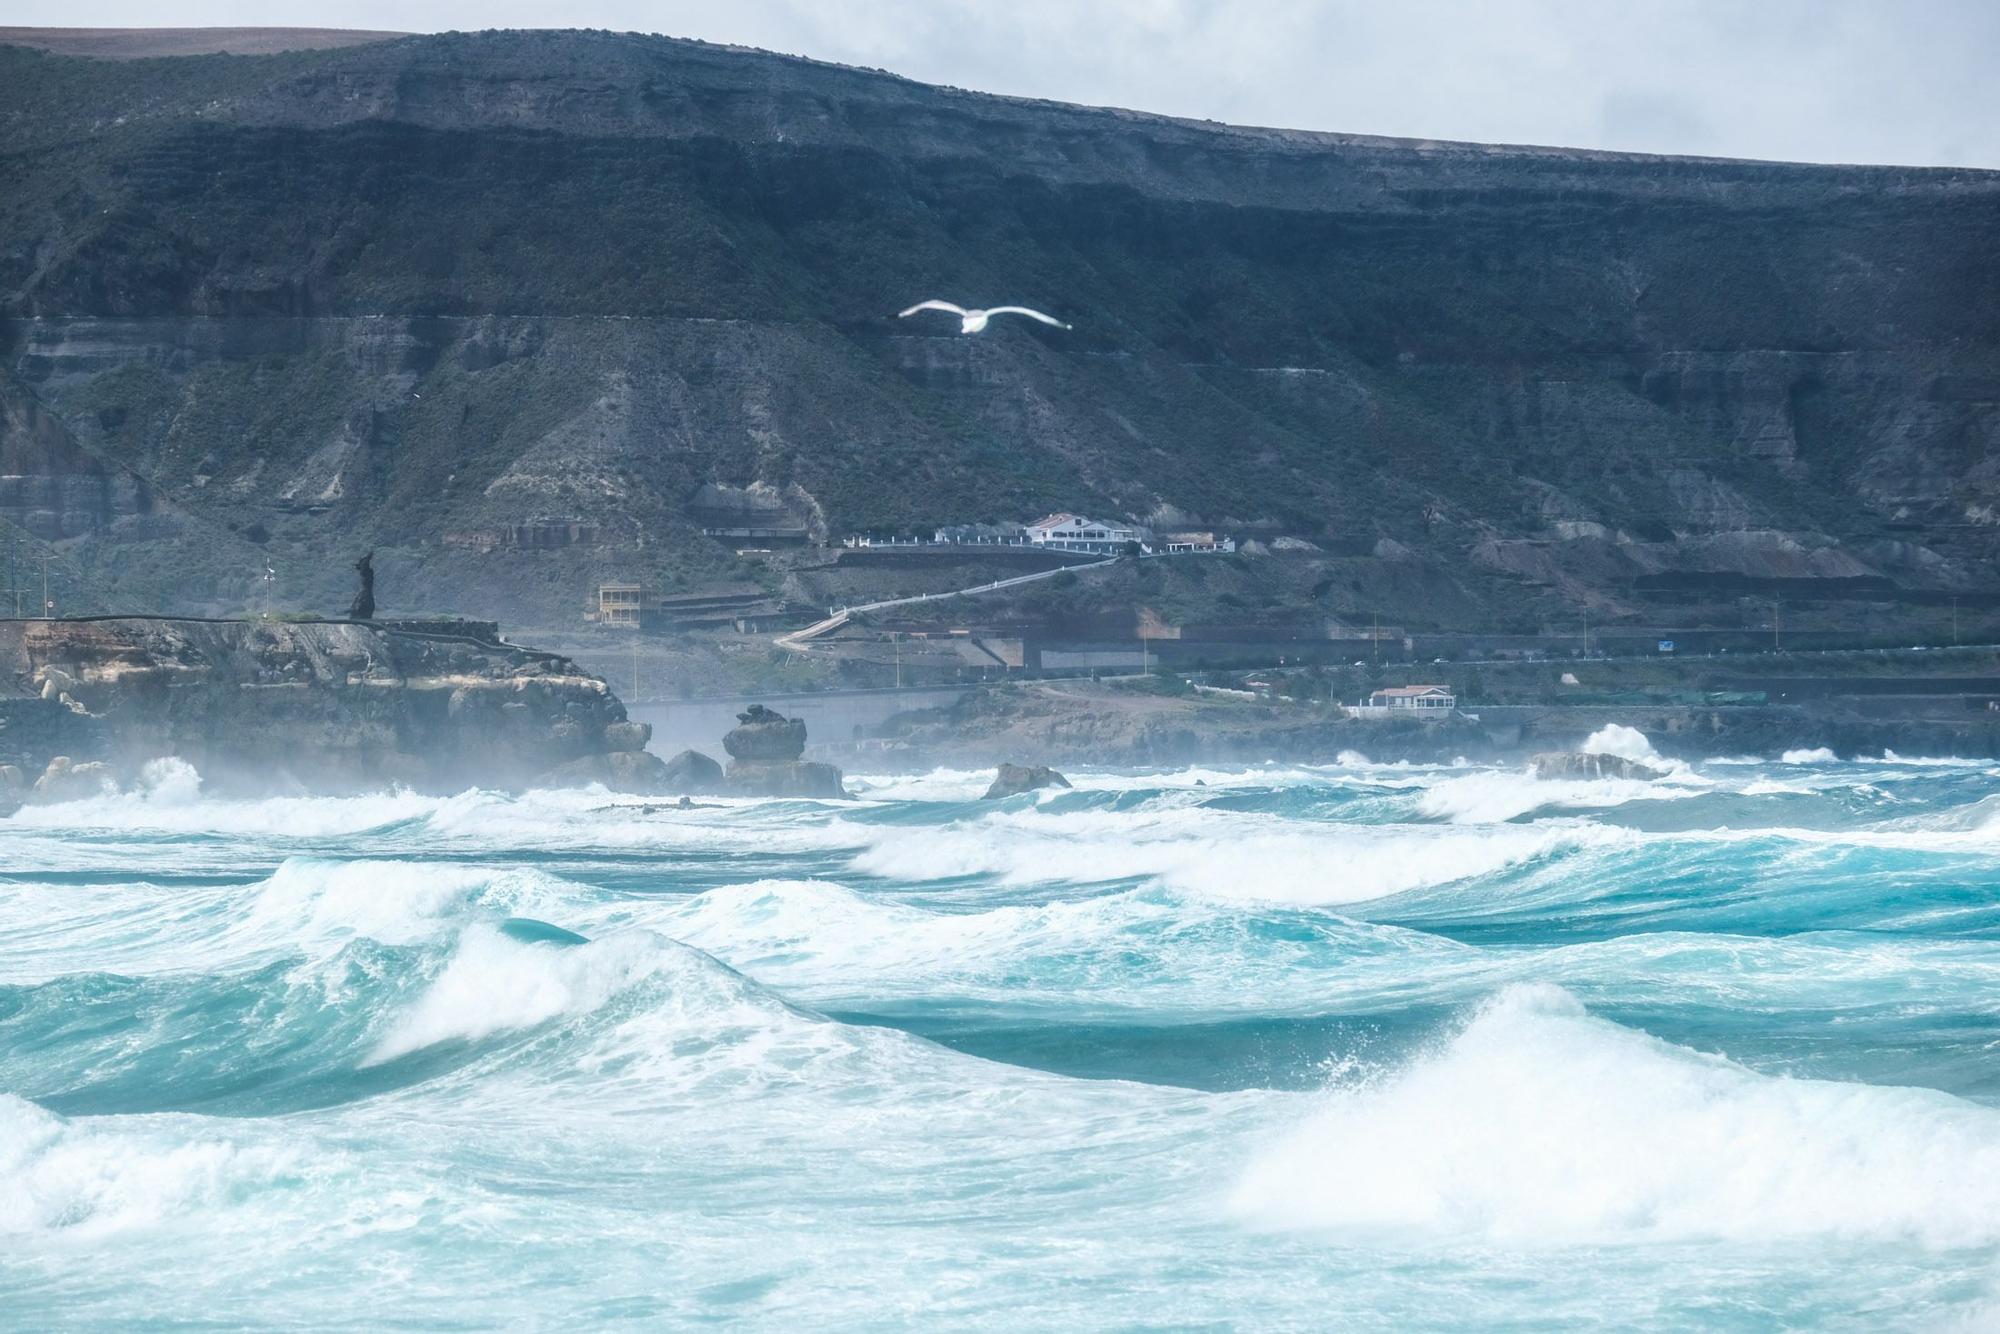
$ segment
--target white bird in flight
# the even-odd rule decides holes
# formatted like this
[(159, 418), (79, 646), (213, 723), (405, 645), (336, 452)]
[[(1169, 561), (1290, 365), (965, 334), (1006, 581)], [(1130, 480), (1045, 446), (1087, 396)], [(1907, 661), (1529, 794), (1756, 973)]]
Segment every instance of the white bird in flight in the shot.
[(1067, 330), (1073, 327), (1041, 312), (1022, 306), (1004, 306), (987, 309), (969, 309), (947, 302), (933, 299), (921, 302), (899, 313), (901, 319), (925, 310), (940, 310), (961, 316), (961, 333), (972, 334), (983, 331), (993, 316), (1009, 313), (1023, 315), (1052, 326)]

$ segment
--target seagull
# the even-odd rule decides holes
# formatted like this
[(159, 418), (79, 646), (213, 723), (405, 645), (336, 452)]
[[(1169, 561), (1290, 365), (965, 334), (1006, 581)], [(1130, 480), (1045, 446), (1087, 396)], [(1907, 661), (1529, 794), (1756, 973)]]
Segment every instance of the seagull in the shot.
[(1052, 326), (1067, 330), (1073, 327), (1044, 313), (1022, 306), (1004, 306), (987, 309), (969, 309), (947, 302), (933, 299), (921, 302), (899, 313), (899, 318), (904, 318), (924, 310), (940, 310), (961, 316), (961, 333), (974, 334), (983, 331), (993, 316), (1009, 313), (1023, 315)]

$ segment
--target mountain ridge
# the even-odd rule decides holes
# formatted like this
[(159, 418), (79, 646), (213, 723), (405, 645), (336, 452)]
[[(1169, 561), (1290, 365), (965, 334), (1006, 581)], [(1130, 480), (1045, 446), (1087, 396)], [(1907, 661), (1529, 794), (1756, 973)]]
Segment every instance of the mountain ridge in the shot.
[[(126, 473), (198, 538), (158, 536), (165, 520), (82, 508), (58, 535), (94, 597), (150, 595), (131, 571), (147, 542), (207, 569), (178, 595), (216, 606), (255, 598), (266, 558), (289, 597), (328, 597), (324, 553), (380, 543), (391, 583), (486, 614), (574, 607), (594, 577), (698, 573), (727, 559), (697, 534), (703, 486), (792, 494), (829, 534), (1095, 507), (1139, 518), (1161, 512), (1354, 547), (1390, 538), (1458, 580), (1489, 581), (1475, 600), (1635, 608), (1633, 580), (1686, 565), (1763, 576), (1801, 564), (1928, 588), (1997, 586), (1992, 515), (2000, 507), (2000, 174), (1948, 168), (1840, 167), (1404, 141), (1236, 127), (931, 88), (893, 75), (671, 39), (582, 32), (430, 35), (293, 55), (103, 63), (0, 49), (0, 124), (27, 129), (0, 158), (18, 201), (0, 208), (0, 394), (33, 398), (85, 454)], [(973, 340), (893, 318), (912, 299), (1036, 304), (1077, 322), (1075, 335), (1004, 329)], [(557, 523), (600, 536), (526, 563), (475, 559), (442, 535)], [(48, 507), (0, 498), (0, 518), (46, 529)]]

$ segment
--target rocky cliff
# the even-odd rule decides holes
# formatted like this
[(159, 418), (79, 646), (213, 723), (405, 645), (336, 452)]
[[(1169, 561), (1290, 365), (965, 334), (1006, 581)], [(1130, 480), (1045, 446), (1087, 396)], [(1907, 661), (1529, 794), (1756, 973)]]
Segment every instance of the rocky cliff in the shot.
[(255, 791), (372, 789), (396, 784), (441, 791), (525, 786), (562, 766), (589, 762), (642, 753), (649, 729), (626, 720), (624, 707), (603, 682), (558, 657), (479, 638), (352, 623), (107, 618), (94, 621), (0, 621), (0, 728), (0, 759), (32, 777), (58, 755), (109, 763), (114, 773), (128, 774), (149, 759), (172, 756), (193, 764), (214, 786)]
[[(1060, 506), (1289, 535), (1355, 552), (1411, 552), (1468, 582), (1469, 616), (1520, 606), (1523, 588), (1616, 606), (1680, 580), (1860, 580), (1915, 591), (2000, 589), (2000, 178), (1992, 173), (1674, 159), (1247, 129), (934, 89), (884, 74), (665, 39), (595, 33), (487, 33), (408, 38), (334, 50), (111, 63), (0, 45), (0, 516), (53, 544), (75, 605), (338, 605), (340, 552), (376, 545), (387, 584), (413, 603), (569, 615), (592, 578), (686, 560), (716, 496), (759, 496), (808, 533), (1002, 518)], [(1075, 321), (1074, 333), (1021, 326), (970, 338), (891, 314), (928, 296), (1031, 302)]]

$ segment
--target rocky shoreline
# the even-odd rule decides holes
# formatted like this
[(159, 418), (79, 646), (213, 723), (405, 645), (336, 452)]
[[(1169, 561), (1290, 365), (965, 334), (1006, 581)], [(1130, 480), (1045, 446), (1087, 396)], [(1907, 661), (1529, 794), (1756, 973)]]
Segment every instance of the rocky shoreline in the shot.
[[(644, 752), (650, 728), (630, 721), (609, 685), (565, 659), (471, 633), (440, 633), (381, 622), (111, 618), (0, 622), (0, 764), (16, 770), (15, 796), (30, 795), (55, 761), (66, 758), (70, 774), (86, 763), (89, 782), (127, 782), (146, 761), (172, 756), (195, 766), (209, 785), (223, 791), (357, 792), (399, 785), (426, 791), (527, 786), (575, 771), (649, 774), (660, 762)], [(72, 794), (84, 785), (72, 776), (61, 785)]]
[(400, 786), (427, 792), (591, 786), (642, 796), (725, 795), (833, 799), (848, 797), (837, 760), (874, 770), (1004, 766), (994, 795), (1061, 784), (1046, 766), (1135, 766), (1265, 762), (1329, 763), (1358, 755), (1377, 762), (1447, 763), (1458, 760), (1574, 766), (1593, 732), (1615, 723), (1641, 730), (1661, 757), (1684, 760), (1825, 750), (1843, 758), (1885, 754), (2000, 758), (2000, 715), (1986, 710), (1875, 717), (1825, 701), (1783, 705), (1489, 706), (1435, 718), (1362, 721), (1323, 704), (1185, 694), (1144, 684), (1075, 682), (1014, 684), (970, 691), (951, 706), (898, 713), (868, 737), (819, 747), (808, 760), (805, 723), (752, 704), (722, 740), (727, 765), (693, 749), (664, 760), (646, 750), (651, 728), (631, 720), (608, 684), (562, 657), (512, 645), (469, 623), (227, 621), (113, 616), (86, 620), (0, 622), (0, 812), (27, 801), (66, 801), (132, 785), (149, 762), (170, 758), (193, 765), (213, 792), (346, 793)]
[(1540, 753), (1578, 751), (1593, 731), (1619, 723), (1643, 731), (1661, 756), (1685, 760), (1746, 756), (1776, 757), (1787, 751), (1824, 748), (1843, 758), (1884, 754), (2000, 758), (2000, 715), (1967, 712), (1911, 717), (1870, 716), (1828, 704), (1724, 706), (1648, 705), (1483, 707), (1432, 719), (1363, 721), (1322, 706), (1182, 695), (1097, 683), (1039, 683), (973, 690), (952, 706), (901, 713), (854, 747), (828, 752), (877, 768), (917, 769), (939, 764), (978, 767), (1004, 760), (1035, 764), (1140, 766), (1219, 762), (1333, 763), (1346, 753), (1379, 762), (1528, 761)]

